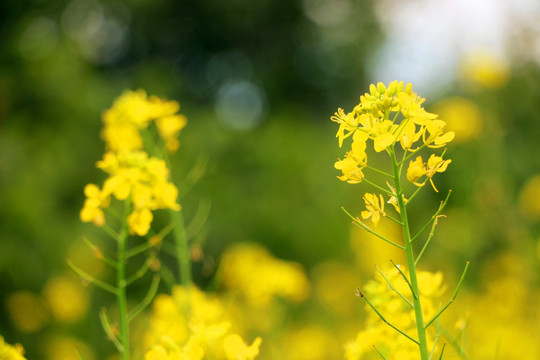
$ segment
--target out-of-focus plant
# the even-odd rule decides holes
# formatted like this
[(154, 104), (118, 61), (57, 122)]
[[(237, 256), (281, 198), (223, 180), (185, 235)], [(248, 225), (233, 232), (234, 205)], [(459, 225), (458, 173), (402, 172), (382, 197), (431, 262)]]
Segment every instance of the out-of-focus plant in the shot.
[[(257, 357), (262, 340), (259, 336), (250, 344), (245, 343), (241, 336), (230, 330), (231, 326), (218, 299), (202, 292), (192, 283), (191, 264), (191, 250), (188, 243), (190, 230), (204, 222), (204, 214), (193, 220), (192, 226), (186, 228), (180, 206), (177, 202), (179, 191), (170, 179), (168, 154), (176, 151), (179, 147), (178, 134), (187, 122), (183, 115), (177, 114), (180, 104), (152, 96), (148, 97), (143, 90), (125, 92), (103, 116), (104, 127), (101, 135), (106, 144), (106, 153), (96, 166), (109, 174), (102, 187), (92, 184), (85, 186), (86, 200), (79, 216), (83, 222), (92, 222), (103, 230), (116, 242), (117, 252), (115, 257), (106, 255), (99, 247), (85, 237), (85, 241), (96, 257), (113, 268), (116, 273), (116, 283), (112, 285), (93, 276), (78, 267), (70, 261), (69, 265), (79, 276), (116, 296), (118, 318), (117, 323), (110, 320), (106, 310), (101, 310), (100, 317), (104, 330), (124, 360), (130, 359), (135, 352), (143, 353), (146, 360), (187, 358), (197, 360), (210, 357), (218, 359), (251, 360)], [(172, 287), (172, 295), (162, 294), (156, 298), (160, 277), (157, 273), (154, 277), (147, 294), (138, 304), (128, 310), (127, 287), (145, 275), (149, 270), (160, 271)], [(153, 307), (143, 345), (131, 346), (130, 323), (153, 301)], [(175, 279), (173, 271), (165, 270), (157, 256), (157, 251), (162, 243), (165, 236), (171, 231), (175, 240), (175, 245), (167, 247), (177, 260), (179, 279)], [(152, 228), (153, 212), (160, 209), (168, 210), (172, 221), (158, 231)], [(128, 259), (144, 253), (149, 254), (141, 268), (132, 274), (126, 273)]]
[[(385, 331), (378, 333), (378, 328), (367, 328), (373, 337), (369, 341), (381, 357), (398, 359), (417, 358), (419, 352), (421, 360), (432, 359), (437, 350), (441, 359), (445, 348), (438, 349), (440, 330), (439, 318), (456, 298), (467, 269), (468, 263), (450, 300), (438, 309), (429, 296), (439, 295), (443, 287), (441, 274), (417, 272), (417, 265), (432, 239), (435, 229), (450, 196), (450, 191), (434, 214), (416, 233), (410, 232), (408, 208), (421, 189), (429, 182), (432, 188), (438, 192), (433, 179), (436, 174), (444, 172), (450, 163), (451, 159), (444, 159), (444, 150), (439, 156), (432, 152), (426, 162), (420, 154), (423, 149), (440, 149), (455, 138), (455, 132), (445, 131), (446, 123), (435, 114), (427, 112), (422, 106), (425, 100), (412, 91), (412, 84), (395, 81), (386, 86), (382, 83), (370, 86), (370, 92), (360, 97), (360, 103), (348, 114), (341, 109), (330, 119), (340, 125), (336, 136), (341, 147), (345, 139), (352, 138), (352, 144), (344, 159), (336, 162), (334, 167), (343, 173), (338, 178), (351, 184), (365, 182), (379, 193), (364, 193), (363, 198), (366, 209), (361, 214), (362, 219), (353, 216), (345, 210), (356, 225), (405, 253), (407, 267), (392, 262), (396, 272), (392, 275), (377, 268), (381, 277), (379, 283), (371, 283), (357, 293), (383, 322), (400, 334), (413, 348), (401, 346), (394, 348), (386, 346), (389, 339)], [(403, 235), (403, 244), (379, 234), (361, 220), (370, 219), (375, 227), (382, 217), (386, 217), (400, 225)], [(372, 140), (374, 152), (388, 154), (390, 172), (371, 166), (368, 162), (367, 145)], [(362, 332), (356, 342), (347, 346), (347, 359), (359, 359), (367, 349), (364, 345), (367, 337)], [(430, 229), (423, 244), (416, 250), (420, 235)], [(385, 208), (386, 202), (394, 209), (397, 217), (390, 215)], [(378, 184), (372, 177), (380, 176), (386, 179), (386, 184)], [(393, 294), (387, 295), (379, 290), (386, 288)], [(367, 179), (363, 172), (373, 172)], [(415, 327), (416, 335), (411, 332)]]
[[(116, 296), (118, 308), (118, 326), (110, 320), (105, 309), (99, 314), (105, 332), (125, 360), (130, 359), (130, 322), (150, 303), (157, 291), (160, 279), (159, 275), (154, 275), (149, 291), (139, 304), (128, 310), (126, 289), (150, 269), (157, 270), (160, 266), (154, 251), (165, 235), (173, 229), (176, 236), (182, 281), (188, 287), (191, 281), (189, 257), (183, 223), (180, 213), (181, 206), (177, 203), (178, 189), (169, 179), (169, 169), (167, 163), (167, 151), (172, 152), (178, 149), (179, 143), (176, 137), (186, 123), (186, 117), (177, 113), (180, 107), (177, 102), (147, 96), (143, 90), (126, 92), (116, 100), (112, 108), (104, 112), (102, 137), (106, 144), (106, 153), (96, 166), (109, 175), (101, 188), (93, 183), (85, 187), (86, 200), (79, 216), (83, 222), (92, 222), (103, 229), (107, 235), (115, 241), (117, 249), (116, 256), (110, 257), (88, 239), (84, 240), (96, 256), (116, 271), (116, 283), (112, 285), (94, 277), (70, 262), (70, 266), (79, 276)], [(152, 231), (153, 210), (168, 209), (173, 220), (171, 224), (156, 232)], [(130, 258), (149, 251), (149, 256), (140, 269), (131, 275), (126, 273), (126, 264)], [(139, 237), (147, 238), (144, 242)]]

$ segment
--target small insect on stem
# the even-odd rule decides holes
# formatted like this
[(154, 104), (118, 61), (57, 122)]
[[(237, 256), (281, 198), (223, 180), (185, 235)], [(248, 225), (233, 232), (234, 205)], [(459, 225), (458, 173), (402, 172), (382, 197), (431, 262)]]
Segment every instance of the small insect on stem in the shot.
[(364, 295), (362, 291), (359, 289), (361, 288), (357, 288), (356, 291), (355, 295), (359, 297), (364, 297)]

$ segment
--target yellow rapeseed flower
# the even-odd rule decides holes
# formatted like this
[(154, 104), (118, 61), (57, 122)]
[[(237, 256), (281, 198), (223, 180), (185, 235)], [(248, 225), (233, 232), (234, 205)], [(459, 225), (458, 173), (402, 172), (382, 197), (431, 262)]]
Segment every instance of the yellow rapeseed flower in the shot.
[[(360, 102), (350, 114), (341, 109), (330, 119), (340, 125), (337, 135), (340, 148), (346, 138), (353, 137), (352, 149), (346, 153), (345, 158), (336, 162), (333, 166), (343, 174), (337, 178), (352, 184), (360, 183), (364, 178), (363, 170), (367, 165), (366, 144), (368, 140), (373, 140), (373, 148), (375, 152), (389, 151), (393, 153), (394, 145), (398, 140), (405, 153), (414, 152), (423, 147), (434, 148), (440, 148), (445, 146), (454, 139), (455, 135), (454, 131), (445, 131), (446, 124), (444, 120), (438, 119), (438, 115), (426, 111), (422, 106), (425, 100), (412, 91), (412, 84), (404, 86), (403, 82), (392, 81), (387, 87), (381, 83), (370, 85), (370, 92), (360, 96)], [(419, 177), (418, 175), (421, 165), (411, 170), (417, 170), (415, 174), (411, 173), (409, 177), (416, 177), (415, 182)]]
[(432, 154), (428, 160), (428, 161), (426, 165), (426, 175), (429, 179), (432, 186), (435, 191), (438, 192), (438, 191), (434, 184), (432, 179), (434, 175), (438, 172), (444, 172), (447, 168), (448, 164), (450, 164), (452, 160), (443, 160), (443, 158)]
[(365, 219), (371, 218), (374, 225), (377, 226), (381, 216), (386, 216), (384, 209), (384, 201), (382, 195), (379, 195), (379, 199), (376, 194), (366, 193), (363, 197), (367, 210), (361, 212), (362, 218)]
[(344, 139), (348, 137), (354, 133), (357, 129), (358, 123), (358, 119), (354, 112), (346, 114), (344, 113), (343, 109), (339, 108), (335, 115), (331, 117), (331, 120), (339, 124), (339, 128), (336, 136), (339, 142), (339, 147), (341, 147)]
[[(445, 146), (449, 142), (453, 140), (455, 136), (455, 132), (451, 131), (444, 133), (443, 129), (446, 125), (446, 122), (437, 119), (427, 123), (425, 127), (426, 130), (423, 134), (423, 141), (425, 145), (431, 148), (440, 148)], [(426, 133), (429, 134), (426, 138)]]
[(352, 184), (361, 182), (364, 176), (362, 169), (367, 165), (366, 142), (368, 138), (368, 134), (362, 131), (356, 131), (353, 136), (353, 142), (351, 146), (351, 151), (348, 152), (343, 160), (338, 160), (334, 165), (335, 168), (342, 171), (343, 175), (338, 177), (341, 181), (346, 181)]
[(410, 161), (409, 166), (407, 170), (407, 177), (408, 181), (413, 183), (418, 186), (423, 186), (423, 184), (421, 183), (417, 183), (418, 178), (419, 179), (426, 174), (426, 168), (421, 156), (418, 156), (414, 161)]

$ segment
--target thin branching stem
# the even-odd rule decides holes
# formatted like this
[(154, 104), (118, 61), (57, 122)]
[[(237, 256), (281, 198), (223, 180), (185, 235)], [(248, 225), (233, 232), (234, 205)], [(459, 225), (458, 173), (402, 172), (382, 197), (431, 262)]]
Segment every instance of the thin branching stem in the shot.
[(444, 217), (444, 215), (438, 215), (433, 222), (432, 227), (429, 234), (427, 239), (422, 248), (415, 261), (415, 265), (417, 264), (427, 248), (431, 240), (434, 235), (435, 229), (438, 223), (438, 218), (440, 217)]
[[(421, 183), (417, 183), (420, 185), (416, 185), (417, 187), (417, 188), (411, 196), (409, 197), (407, 201), (407, 205), (413, 200), (420, 191), (425, 184), (426, 184), (429, 179), (427, 178)], [(411, 182), (410, 182), (405, 186), (407, 187), (413, 183)]]
[(383, 215), (387, 218), (400, 225), (402, 225), (404, 224), (400, 221), (387, 214)]
[(408, 155), (403, 158), (397, 165), (400, 166), (404, 164), (408, 159), (412, 157), (416, 154), (422, 149), (427, 146), (424, 144), (422, 145), (413, 151)]
[(383, 236), (378, 234), (372, 230), (366, 225), (362, 222), (358, 218), (353, 216), (343, 207), (342, 206), (342, 210), (353, 220), (353, 224), (365, 230), (379, 238), (384, 241), (390, 244), (403, 250), (405, 249), (403, 246), (396, 243), (392, 241), (387, 239)]
[(468, 268), (470, 263), (469, 264), (468, 260), (463, 271), (460, 279), (452, 297), (448, 303), (428, 322), (426, 323), (425, 328), (426, 329), (451, 305), (455, 300), (458, 294), (466, 274)]
[(387, 359), (378, 348), (374, 345), (373, 346), (373, 347), (378, 354), (379, 355), (380, 355), (382, 359), (387, 360)]
[(113, 293), (111, 294), (117, 295), (118, 293), (118, 289), (113, 286), (106, 283), (96, 278), (79, 268), (70, 261), (68, 259), (67, 263), (70, 268), (79, 276), (85, 280), (108, 292)]
[(446, 339), (462, 359), (467, 360), (470, 358), (468, 356), (463, 349), (458, 343), (457, 339), (452, 336), (449, 332), (448, 330), (441, 326), (441, 333)]
[(99, 247), (94, 244), (88, 239), (85, 237), (83, 237), (83, 240), (88, 247), (93, 251), (95, 257), (101, 260), (102, 260), (109, 265), (114, 268), (118, 268), (118, 263), (109, 257), (104, 254), (103, 253)]
[(446, 343), (444, 343), (442, 348), (440, 356), (439, 355), (439, 360), (442, 360), (446, 345)]
[(388, 195), (389, 196), (393, 196), (393, 193), (386, 189), (364, 178), (363, 181), (374, 187), (380, 191)]
[(385, 280), (390, 288), (397, 294), (412, 308), (414, 308), (414, 306), (410, 300), (408, 299), (397, 290), (387, 277), (377, 265), (376, 268), (376, 269)]
[(128, 315), (128, 321), (130, 322), (141, 312), (149, 305), (157, 292), (160, 280), (160, 275), (154, 275), (152, 282), (148, 291), (144, 299), (136, 306), (132, 309)]
[[(437, 346), (440, 334), (440, 317), (439, 317), (436, 322), (436, 333), (434, 341), (431, 352), (430, 351), (429, 359), (431, 360), (435, 352), (436, 346)], [(440, 303), (439, 306), (439, 310), (441, 306), (441, 304)]]
[(441, 202), (438, 209), (435, 213), (425, 225), (411, 238), (411, 241), (414, 241), (422, 232), (426, 230), (429, 226), (437, 217), (443, 210), (445, 207), (447, 203), (452, 191), (450, 189), (444, 201)]
[(378, 173), (379, 173), (390, 178), (393, 178), (393, 175), (387, 173), (383, 171), (371, 166), (366, 164), (366, 168)]
[(118, 238), (119, 234), (112, 228), (107, 224), (103, 224), (101, 227), (111, 238), (116, 239)]
[(118, 352), (123, 353), (124, 351), (124, 347), (118, 338), (115, 331), (113, 329), (108, 318), (106, 309), (102, 308), (99, 315), (100, 321), (103, 328), (109, 340), (111, 340), (115, 346)]
[(131, 276), (125, 280), (126, 284), (126, 286), (130, 285), (137, 280), (141, 278), (146, 274), (149, 269), (149, 261), (145, 261), (144, 263), (139, 270), (138, 270)]
[(364, 298), (368, 304), (376, 314), (380, 317), (382, 321), (388, 325), (402, 335), (418, 345), (419, 345), (419, 341), (415, 339), (410, 336), (400, 329), (398, 328), (387, 320), (371, 302), (365, 295), (361, 290), (360, 292), (360, 296)]
[(397, 264), (392, 260), (390, 260), (393, 265), (398, 271), (409, 287), (413, 296), (413, 298), (417, 298), (416, 292), (414, 290), (408, 278), (399, 265)]

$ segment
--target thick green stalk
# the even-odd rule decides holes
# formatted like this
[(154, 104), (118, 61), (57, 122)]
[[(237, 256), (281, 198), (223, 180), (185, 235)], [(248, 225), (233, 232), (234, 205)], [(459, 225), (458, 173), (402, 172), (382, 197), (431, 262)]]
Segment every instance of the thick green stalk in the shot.
[(126, 203), (126, 213), (123, 220), (122, 228), (117, 238), (118, 246), (118, 257), (117, 280), (117, 298), (119, 313), (119, 321), (120, 331), (119, 338), (123, 348), (122, 355), (122, 360), (130, 360), (129, 320), (128, 319), (126, 290), (127, 284), (125, 279), (126, 273), (126, 250), (128, 235), (127, 215), (129, 212), (129, 204)]
[(419, 294), (418, 279), (417, 281), (416, 267), (409, 226), (407, 212), (401, 188), (401, 168), (396, 159), (393, 149), (390, 153), (394, 170), (394, 183), (398, 205), (399, 206), (403, 233), (407, 264), (409, 271), (409, 278), (412, 292), (414, 309), (418, 336), (419, 347), (421, 358), (423, 360), (428, 360), (429, 358), (426, 333), (425, 329), (421, 303)]
[(191, 265), (191, 259), (187, 235), (183, 215), (181, 211), (169, 210), (174, 224), (175, 225), (173, 231), (175, 242), (176, 254), (178, 262), (178, 267), (180, 279), (180, 283), (183, 287), (187, 288), (192, 284)]

